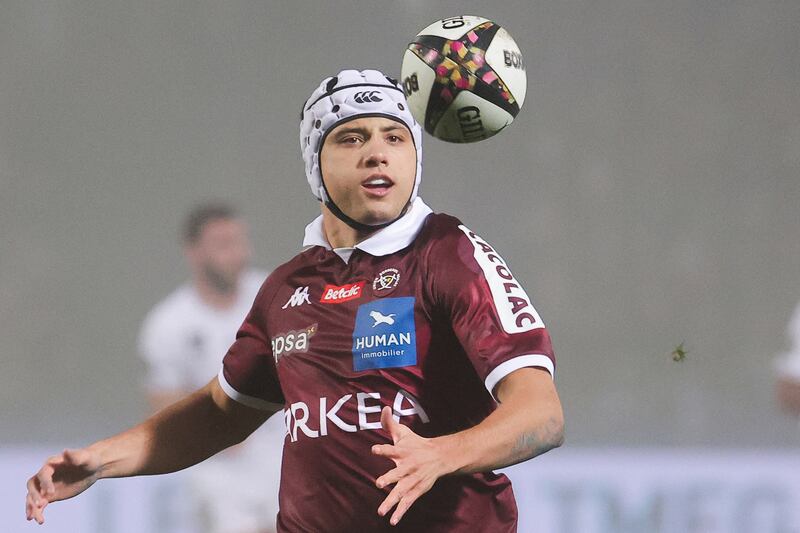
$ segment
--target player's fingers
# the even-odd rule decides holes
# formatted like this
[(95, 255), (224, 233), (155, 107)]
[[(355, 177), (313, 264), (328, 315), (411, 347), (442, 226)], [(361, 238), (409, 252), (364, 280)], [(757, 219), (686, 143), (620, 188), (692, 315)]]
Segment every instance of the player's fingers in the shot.
[(44, 505), (35, 507), (34, 510), (34, 518), (39, 525), (41, 525), (45, 522), (44, 517), (43, 511), (45, 506), (46, 506), (46, 502)]
[(390, 525), (397, 525), (402, 518), (411, 506), (418, 498), (422, 493), (415, 486), (405, 494), (398, 503), (394, 512), (390, 520)]
[(41, 503), (36, 503), (35, 499), (29, 495), (29, 496), (26, 502), (26, 518), (29, 520), (35, 520), (39, 524), (43, 524), (44, 521), (43, 510), (46, 505), (46, 501), (38, 501)]
[(378, 516), (384, 516), (400, 501), (400, 496), (397, 492), (397, 488), (395, 487), (379, 506), (378, 511)]
[(46, 465), (42, 467), (35, 477), (36, 479), (39, 492), (42, 496), (50, 496), (54, 494), (55, 488), (52, 480), (54, 469), (51, 465)]
[(31, 477), (28, 481), (26, 485), (28, 491), (28, 495), (32, 498), (32, 501), (36, 501), (40, 494), (37, 478), (38, 474)]
[(44, 519), (42, 511), (47, 504), (47, 501), (37, 500), (35, 496), (28, 494), (26, 498), (26, 519), (29, 521), (34, 519), (41, 524)]
[(381, 445), (373, 445), (371, 449), (372, 453), (375, 455), (391, 458), (399, 457), (395, 446), (387, 444), (383, 444)]
[(52, 483), (51, 479), (53, 468), (45, 464), (40, 471), (28, 480), (27, 487), (29, 492), (37, 503), (44, 496), (48, 495), (48, 489)]
[(416, 477), (409, 483), (403, 495), (398, 503), (390, 521), (391, 525), (396, 525), (400, 520), (417, 500), (431, 489), (435, 483), (435, 479)]
[(386, 405), (381, 412), (381, 424), (384, 430), (388, 432), (394, 443), (396, 443), (400, 436), (399, 433), (398, 423), (394, 419), (392, 415), (392, 409)]
[(25, 508), (26, 518), (29, 522), (33, 517), (32, 515), (33, 511), (33, 497), (29, 492), (26, 496), (25, 503)]
[(376, 486), (381, 489), (396, 483), (405, 477), (405, 473), (402, 469), (398, 468), (394, 468), (376, 479)]
[(396, 506), (409, 490), (417, 482), (405, 477), (396, 483), (394, 487), (381, 504), (378, 509), (378, 514), (381, 516), (385, 516)]

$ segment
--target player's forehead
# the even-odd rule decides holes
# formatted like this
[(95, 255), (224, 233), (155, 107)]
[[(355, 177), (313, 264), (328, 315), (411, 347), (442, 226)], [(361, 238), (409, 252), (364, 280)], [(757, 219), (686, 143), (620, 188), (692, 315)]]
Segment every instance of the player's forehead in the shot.
[(243, 220), (235, 217), (229, 218), (216, 218), (208, 220), (202, 227), (199, 236), (201, 240), (235, 237), (246, 237), (247, 233), (247, 226)]
[(362, 131), (371, 132), (409, 131), (406, 125), (396, 119), (380, 116), (370, 116), (366, 117), (362, 116), (351, 119), (338, 125), (328, 133), (328, 137), (334, 136), (342, 133)]

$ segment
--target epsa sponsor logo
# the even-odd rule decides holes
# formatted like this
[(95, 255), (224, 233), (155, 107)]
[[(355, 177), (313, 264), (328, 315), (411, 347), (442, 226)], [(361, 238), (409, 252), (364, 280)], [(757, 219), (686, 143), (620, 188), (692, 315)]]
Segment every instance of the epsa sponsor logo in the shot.
[(459, 227), (469, 239), (474, 248), (474, 258), (482, 269), (489, 286), (493, 298), (493, 302), (504, 330), (510, 334), (524, 332), (544, 327), (543, 323), (526, 292), (519, 284), (500, 255), (480, 237), (461, 224)]
[(353, 367), (355, 371), (410, 366), (417, 364), (413, 297), (401, 297), (376, 300), (359, 306), (353, 333)]
[[(334, 401), (326, 397), (320, 397), (318, 403), (293, 402), (284, 412), (285, 422), (291, 442), (296, 442), (300, 433), (312, 438), (326, 437), (333, 425), (343, 431), (352, 433), (361, 430), (370, 430), (381, 429), (380, 416), (383, 404), (380, 392), (358, 392), (354, 394), (347, 394)], [(416, 416), (424, 423), (429, 423), (429, 417), (416, 398), (408, 392), (401, 389), (396, 394), (391, 405), (394, 419), (399, 423), (401, 417)]]
[(367, 281), (361, 281), (356, 283), (340, 286), (326, 285), (323, 292), (320, 302), (327, 304), (337, 304), (356, 299), (361, 297), (363, 293), (363, 288)]
[(280, 334), (271, 339), (271, 345), (276, 364), (280, 358), (294, 352), (307, 352), (309, 347), (310, 338), (316, 333), (318, 325), (316, 323), (303, 329)]

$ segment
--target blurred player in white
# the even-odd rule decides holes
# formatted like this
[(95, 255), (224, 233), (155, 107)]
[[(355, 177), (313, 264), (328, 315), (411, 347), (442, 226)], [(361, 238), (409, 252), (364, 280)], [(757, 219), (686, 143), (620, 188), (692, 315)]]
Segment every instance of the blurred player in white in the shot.
[(790, 349), (786, 352), (780, 354), (776, 361), (777, 379), (777, 395), (780, 406), (788, 413), (800, 417), (800, 305), (797, 306), (787, 328), (787, 335), (790, 342)]
[[(222, 203), (210, 203), (196, 206), (186, 218), (182, 235), (185, 255), (192, 278), (176, 289), (150, 311), (145, 320), (139, 338), (140, 353), (148, 367), (146, 385), (149, 401), (154, 410), (162, 409), (206, 384), (219, 371), (221, 363), (267, 274), (249, 269), (251, 247), (246, 226), (232, 207)], [(209, 459), (186, 474), (194, 512), (205, 533), (264, 533), (274, 531), (277, 512), (281, 454), (285, 429), (281, 415), (270, 419), (244, 443)]]

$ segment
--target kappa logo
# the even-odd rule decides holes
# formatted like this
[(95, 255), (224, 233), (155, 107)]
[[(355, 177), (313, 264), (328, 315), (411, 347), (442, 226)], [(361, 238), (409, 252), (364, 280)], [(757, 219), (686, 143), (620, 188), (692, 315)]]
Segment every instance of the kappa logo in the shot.
[(374, 91), (369, 91), (359, 92), (355, 94), (354, 98), (354, 102), (361, 103), (380, 102), (384, 100), (378, 96), (382, 92), (373, 90)]
[(309, 286), (303, 287), (298, 287), (286, 303), (282, 307), (282, 309), (286, 309), (288, 307), (296, 307), (302, 305), (306, 303), (311, 303), (309, 297)]
[(394, 268), (388, 268), (378, 274), (373, 281), (373, 290), (377, 293), (382, 292), (387, 293), (398, 286), (400, 279), (400, 273), (398, 269)]
[(372, 327), (374, 328), (381, 324), (394, 325), (396, 313), (392, 313), (388, 315), (384, 315), (378, 311), (372, 311), (368, 314), (374, 321)]
[(326, 304), (337, 304), (356, 299), (361, 297), (363, 293), (363, 288), (367, 281), (358, 282), (341, 286), (326, 285), (323, 292), (320, 302)]

